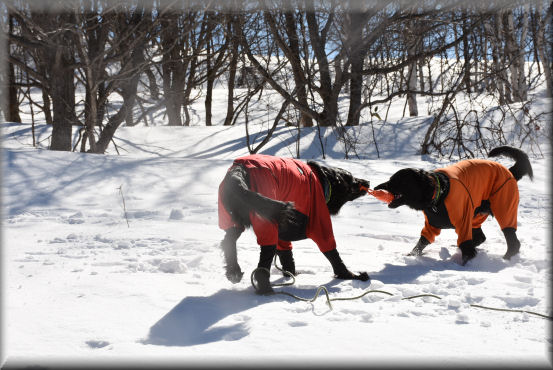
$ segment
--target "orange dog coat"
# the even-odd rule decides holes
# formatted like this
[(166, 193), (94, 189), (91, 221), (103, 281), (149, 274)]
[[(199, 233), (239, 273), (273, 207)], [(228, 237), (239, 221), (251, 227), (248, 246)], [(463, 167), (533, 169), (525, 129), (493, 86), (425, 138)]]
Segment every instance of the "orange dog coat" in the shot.
[[(478, 159), (462, 160), (454, 165), (434, 170), (445, 174), (450, 180), (449, 192), (444, 202), (450, 221), (458, 236), (457, 243), (458, 247), (462, 242), (472, 239), (472, 228), (479, 228), (488, 216), (487, 214), (474, 214), (476, 208), (485, 200), (489, 200), (492, 212), (502, 230), (506, 228), (517, 228), (517, 215), (519, 199), (518, 185), (516, 180), (508, 169), (499, 163), (487, 160)], [(425, 224), (421, 233), (430, 243), (434, 242), (436, 236), (440, 234), (441, 229), (431, 225), (425, 212)]]

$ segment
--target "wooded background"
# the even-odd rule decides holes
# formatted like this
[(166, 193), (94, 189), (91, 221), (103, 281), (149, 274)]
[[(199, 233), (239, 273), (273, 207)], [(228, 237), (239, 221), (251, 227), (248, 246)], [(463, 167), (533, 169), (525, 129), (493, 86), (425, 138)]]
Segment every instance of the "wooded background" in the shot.
[[(205, 125), (231, 125), (248, 114), (248, 107), (269, 89), (281, 96), (282, 106), (276, 107), (274, 121), (302, 127), (321, 126), (341, 128), (360, 125), (360, 112), (367, 111), (382, 120), (385, 112), (375, 110), (396, 99), (405, 99), (406, 115), (419, 116), (417, 97), (439, 97), (441, 102), (433, 111), (420, 114), (435, 115), (421, 149), (422, 154), (441, 150), (445, 143), (437, 139), (436, 131), (444, 129), (444, 116), (457, 113), (453, 100), (457, 94), (463, 93), (475, 99), (492, 96), (500, 109), (520, 101), (519, 111), (527, 116), (528, 130), (540, 129), (528, 108), (528, 92), (544, 82), (547, 96), (552, 97), (552, 9), (549, 1), (405, 1), (271, 0), (185, 1), (140, 0), (120, 2), (103, 0), (46, 1), (18, 0), (1, 0), (0, 5), (0, 25), (7, 36), (3, 45), (0, 111), (6, 121), (21, 122), (20, 113), (25, 106), (33, 120), (39, 116), (52, 126), (51, 150), (104, 153), (119, 126), (143, 122), (149, 111), (164, 109), (170, 126), (190, 126), (190, 104), (201, 100), (205, 102)], [(224, 122), (212, 122), (213, 86), (226, 87), (228, 106)], [(453, 130), (459, 132), (459, 125), (479, 124), (482, 118), (477, 111), (457, 118)], [(73, 126), (80, 128), (79, 148), (72, 144)], [(339, 106), (348, 106), (347, 116), (340, 117)], [(440, 68), (439, 76), (430, 64), (438, 60)]]

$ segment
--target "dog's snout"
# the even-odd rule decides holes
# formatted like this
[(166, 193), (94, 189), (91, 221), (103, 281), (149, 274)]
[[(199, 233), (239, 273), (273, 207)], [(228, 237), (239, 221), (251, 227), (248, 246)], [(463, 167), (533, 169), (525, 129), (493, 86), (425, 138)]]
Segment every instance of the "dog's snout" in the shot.
[(357, 179), (357, 184), (360, 190), (365, 191), (366, 191), (367, 188), (370, 188), (370, 181), (362, 179)]
[(379, 184), (375, 188), (375, 190), (385, 190), (389, 191), (389, 185), (388, 187), (389, 183), (387, 182)]

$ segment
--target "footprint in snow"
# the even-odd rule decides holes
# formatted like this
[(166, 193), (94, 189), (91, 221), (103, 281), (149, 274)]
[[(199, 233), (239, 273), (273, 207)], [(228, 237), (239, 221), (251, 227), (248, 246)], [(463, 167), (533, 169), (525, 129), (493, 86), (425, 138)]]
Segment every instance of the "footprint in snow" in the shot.
[(100, 340), (89, 340), (85, 342), (90, 348), (103, 348), (109, 345), (110, 345), (110, 343), (106, 341)]
[(289, 322), (288, 325), (292, 327), (298, 327), (307, 326), (307, 324), (306, 322), (298, 321), (291, 321), (293, 322)]

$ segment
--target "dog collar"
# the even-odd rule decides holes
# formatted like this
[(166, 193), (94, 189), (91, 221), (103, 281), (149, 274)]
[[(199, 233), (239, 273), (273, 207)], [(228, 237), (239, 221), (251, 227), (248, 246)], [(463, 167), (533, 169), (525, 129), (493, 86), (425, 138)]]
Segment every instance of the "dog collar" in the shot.
[(315, 163), (311, 164), (308, 161), (308, 164), (311, 168), (313, 177), (314, 176), (318, 179), (323, 189), (324, 197), (325, 199), (325, 203), (328, 204), (331, 198), (332, 192), (332, 187), (330, 182), (321, 168), (317, 165)]
[(331, 185), (325, 175), (323, 183), (323, 187), (325, 199), (326, 205), (330, 201), (332, 189)]
[(432, 172), (431, 177), (433, 179), (434, 187), (434, 192), (433, 194), (431, 204), (432, 202), (432, 210), (437, 213), (437, 209), (436, 206), (439, 199), (441, 195), (442, 191), (438, 175)]

